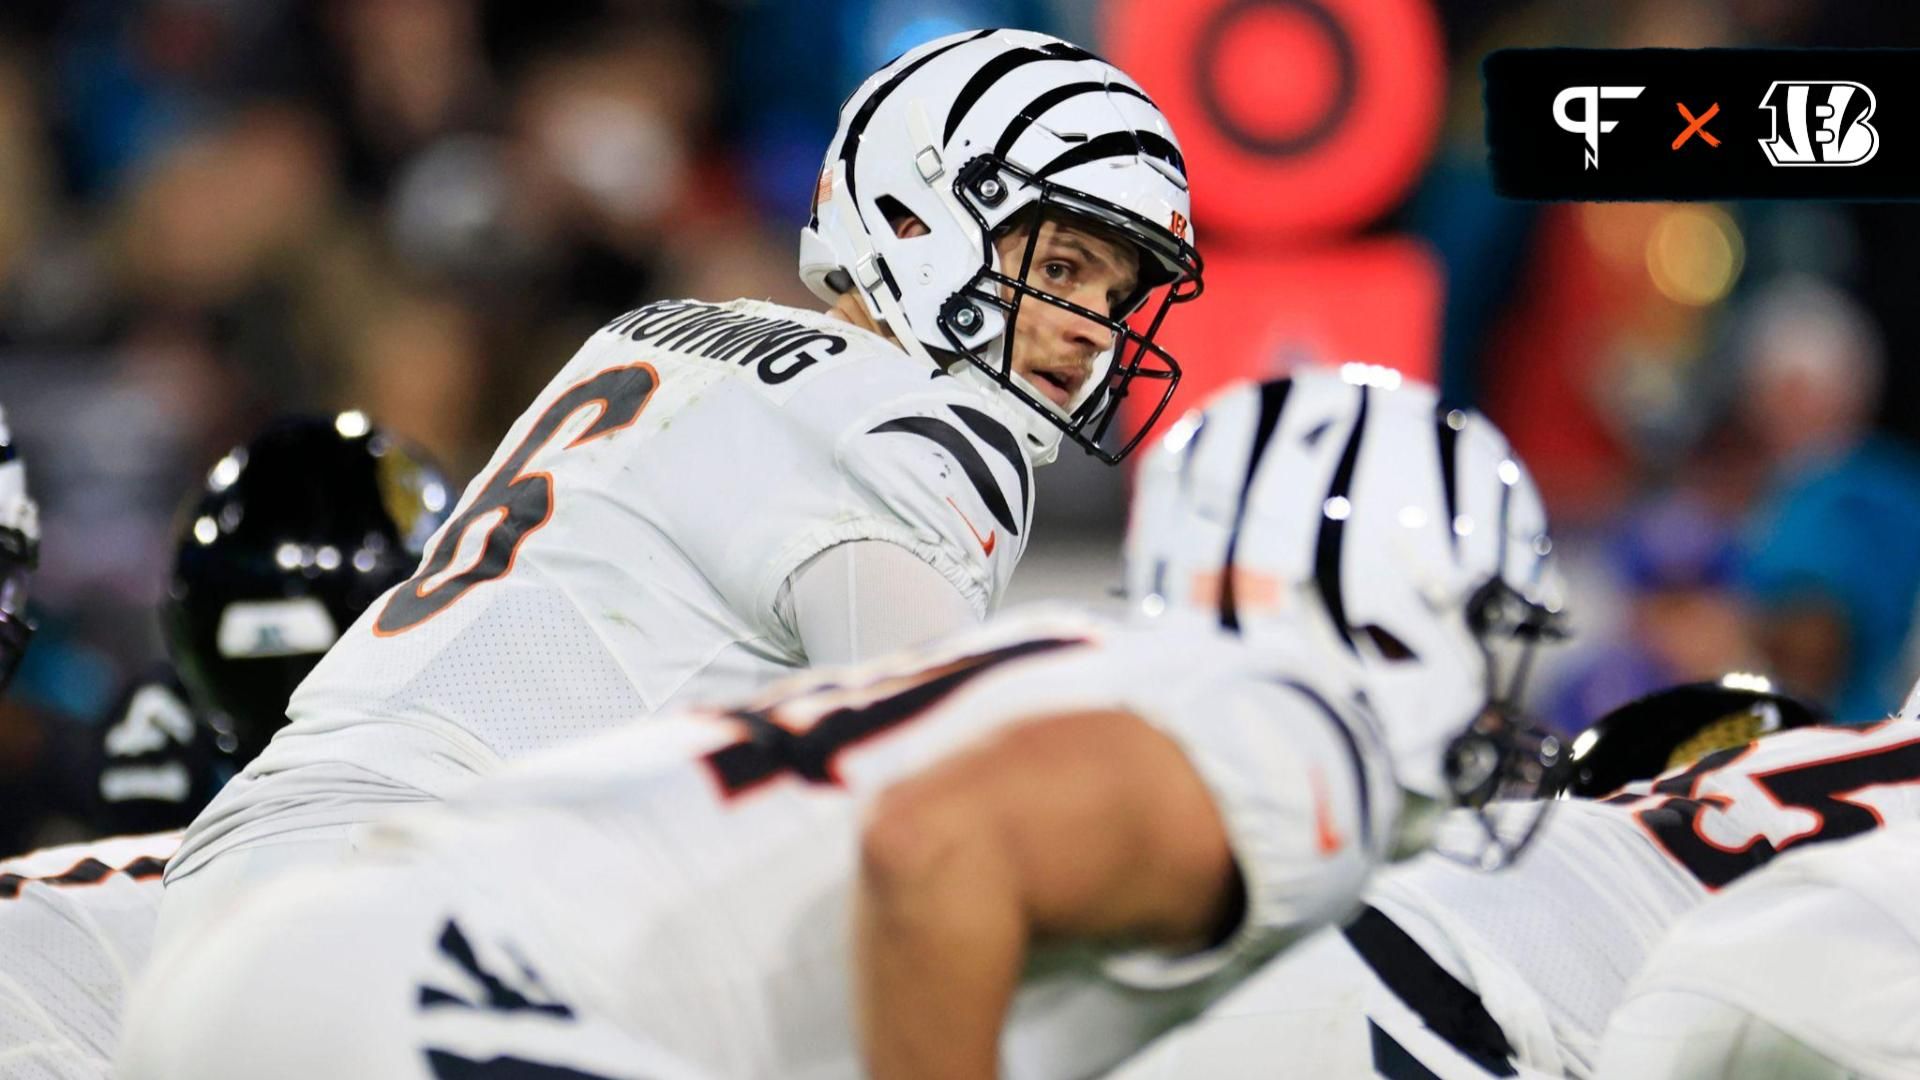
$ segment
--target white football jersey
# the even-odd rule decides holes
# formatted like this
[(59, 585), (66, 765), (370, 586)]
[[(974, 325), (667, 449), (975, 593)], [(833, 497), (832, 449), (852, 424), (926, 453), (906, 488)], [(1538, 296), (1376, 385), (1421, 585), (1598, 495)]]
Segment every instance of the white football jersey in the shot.
[(179, 845), (179, 832), (116, 838), (46, 849), (0, 862), (0, 1078), (105, 1078), (116, 1045), (125, 994), (149, 955), (160, 900), (162, 867)]
[(1609, 1078), (1675, 1078), (1702, 1074), (1813, 1078), (1841, 1077), (1900, 1078), (1920, 1075), (1920, 1018), (1913, 1005), (1920, 981), (1920, 824), (1907, 822), (1847, 842), (1796, 852), (1735, 885), (1679, 922), (1642, 969), (1607, 1032), (1600, 1075)]
[(826, 315), (744, 300), (721, 305), (683, 301), (652, 304), (614, 320), (591, 338), (518, 419), (432, 543), (416, 575), (374, 603), (327, 654), (290, 700), (290, 724), (194, 824), (168, 878), (192, 871), (217, 852), (298, 829), (365, 819), (366, 805), (435, 798), (454, 782), (543, 749), (650, 716), (670, 705), (734, 698), (807, 664), (781, 591), (807, 559), (843, 541), (893, 542), (933, 566), (983, 617), (995, 607), (1029, 538), (1032, 469), (1006, 411), (1021, 406), (920, 364), (884, 339)]
[[(1569, 800), (1555, 806), (1554, 815), (1516, 865), (1496, 873), (1479, 872), (1432, 853), (1375, 876), (1365, 898), (1425, 954), (1373, 954), (1343, 982), (1351, 1001), (1363, 1001), (1374, 977), (1405, 997), (1430, 1001), (1429, 1032), (1466, 1048), (1457, 1059), (1488, 1058), (1470, 1023), (1460, 1036), (1461, 995), (1434, 994), (1434, 978), (1404, 970), (1431, 962), (1467, 989), (1500, 1029), (1509, 1065), (1526, 1072), (1592, 1076), (1603, 1031), (1641, 963), (1675, 921), (1723, 887), (1794, 846), (1849, 837), (1885, 824), (1920, 820), (1920, 720), (1893, 720), (1872, 728), (1804, 728), (1708, 755), (1692, 765), (1598, 801)], [(1217, 1030), (1206, 1016), (1170, 1038), (1185, 1043), (1159, 1052), (1154, 1067), (1128, 1076), (1171, 1076), (1159, 1062), (1219, 1060), (1229, 1038), (1245, 1044), (1251, 1016), (1295, 1012), (1305, 986), (1325, 1000), (1329, 967), (1297, 964), (1291, 954), (1275, 961), (1220, 1005)], [(1352, 1067), (1378, 1068), (1385, 1046), (1363, 1026), (1334, 1050)], [(1276, 1049), (1267, 1043), (1264, 1058), (1230, 1045), (1245, 1072), (1210, 1067), (1210, 1076), (1258, 1075)], [(1454, 1075), (1444, 1053), (1422, 1063), (1441, 1076)], [(1437, 847), (1465, 822), (1451, 820)]]
[[(1180, 742), (1219, 806), (1249, 894), (1242, 928), (1212, 952), (1188, 957), (1057, 949), (1034, 957), (1003, 1042), (1007, 1077), (1084, 1076), (1112, 1064), (1296, 935), (1345, 916), (1387, 846), (1400, 803), (1384, 747), (1353, 691), (1319, 665), (1248, 651), (1215, 630), (1147, 632), (1039, 613), (961, 636), (902, 665), (827, 673), (809, 687), (779, 686), (757, 705), (635, 726), (525, 763), (456, 794), (446, 804), (376, 825), (361, 865), (277, 880), (174, 969), (130, 1027), (128, 1076), (216, 1076), (221, 1052), (265, 1075), (407, 1075), (423, 1054), (483, 1061), (505, 1056), (601, 1075), (637, 1046), (710, 1077), (851, 1078), (861, 1074), (850, 1004), (849, 916), (863, 808), (880, 789), (1007, 724), (1065, 711), (1127, 708)], [(304, 1033), (355, 1031), (350, 1048)], [(211, 1048), (244, 1031), (245, 1050)]]

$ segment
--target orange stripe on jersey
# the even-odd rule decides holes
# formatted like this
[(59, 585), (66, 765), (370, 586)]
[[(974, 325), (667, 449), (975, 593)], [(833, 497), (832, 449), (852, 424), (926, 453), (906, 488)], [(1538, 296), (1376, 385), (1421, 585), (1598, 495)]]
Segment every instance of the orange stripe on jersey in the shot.
[(56, 887), (73, 887), (95, 885), (119, 872), (135, 880), (145, 880), (160, 876), (164, 871), (166, 861), (149, 856), (141, 856), (123, 867), (115, 868), (92, 857), (84, 857), (67, 870), (55, 875), (33, 876), (10, 873), (0, 874), (0, 899), (16, 899), (27, 884), (36, 883)]

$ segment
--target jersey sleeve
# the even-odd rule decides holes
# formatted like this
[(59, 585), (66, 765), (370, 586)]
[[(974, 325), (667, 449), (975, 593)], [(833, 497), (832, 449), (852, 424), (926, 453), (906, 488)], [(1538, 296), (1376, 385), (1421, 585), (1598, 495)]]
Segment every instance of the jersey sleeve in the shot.
[(1385, 746), (1372, 735), (1372, 727), (1301, 680), (1247, 675), (1197, 686), (1192, 680), (1146, 710), (1144, 717), (1178, 741), (1212, 795), (1222, 817), (1245, 890), (1243, 919), (1223, 942), (1198, 954), (1174, 955), (1155, 950), (1132, 952), (1107, 962), (1107, 975), (1120, 983), (1142, 989), (1177, 989), (1262, 958), (1301, 936), (1350, 916), (1373, 869), (1386, 860), (1400, 799)]
[(1712, 1065), (1708, 1071), (1685, 1073), (1677, 1069), (1650, 1075), (1748, 1075), (1739, 1065), (1775, 1066), (1787, 1055), (1824, 1060), (1817, 1069), (1785, 1069), (1772, 1075), (1914, 1076), (1920, 1056), (1909, 996), (1893, 990), (1913, 986), (1920, 977), (1920, 940), (1911, 914), (1913, 891), (1920, 883), (1911, 855), (1916, 838), (1911, 826), (1791, 854), (1719, 894), (1677, 921), (1658, 942), (1608, 1023), (1600, 1071), (1603, 1076), (1647, 1075), (1648, 1062), (1676, 1059)]
[(821, 435), (831, 440), (829, 502), (809, 508), (809, 519), (781, 538), (755, 594), (771, 601), (795, 570), (822, 551), (845, 542), (875, 540), (900, 546), (931, 567), (962, 595), (978, 619), (994, 610), (1024, 548), (1031, 520), (1032, 468), (1007, 424), (972, 392), (942, 387), (886, 396)]
[(953, 584), (983, 616), (994, 608), (1027, 542), (1032, 510), (1032, 468), (1010, 427), (978, 402), (963, 401), (959, 394), (928, 394), (892, 401), (860, 418), (839, 436), (835, 460), (852, 483), (856, 495), (884, 524), (885, 535), (929, 563)]

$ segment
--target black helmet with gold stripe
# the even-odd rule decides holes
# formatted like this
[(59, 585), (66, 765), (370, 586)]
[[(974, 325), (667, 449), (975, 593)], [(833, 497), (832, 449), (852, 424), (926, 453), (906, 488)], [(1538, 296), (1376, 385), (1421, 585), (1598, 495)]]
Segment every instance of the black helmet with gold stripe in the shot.
[(243, 763), (285, 722), (285, 705), (292, 691), (343, 631), (384, 591), (412, 574), (432, 533), (444, 521), (458, 493), (426, 455), (352, 410), (332, 416), (283, 416), (212, 465), (203, 486), (190, 497), (179, 520), (176, 555), (161, 618), (170, 655), (196, 706), (223, 732)]
[(1648, 779), (1688, 764), (1713, 751), (1743, 745), (1779, 731), (1825, 723), (1831, 719), (1819, 706), (1777, 691), (1767, 678), (1748, 674), (1730, 674), (1718, 680), (1684, 684), (1651, 693), (1608, 712), (1573, 740), (1567, 796), (1590, 798), (1604, 796), (1631, 782)]

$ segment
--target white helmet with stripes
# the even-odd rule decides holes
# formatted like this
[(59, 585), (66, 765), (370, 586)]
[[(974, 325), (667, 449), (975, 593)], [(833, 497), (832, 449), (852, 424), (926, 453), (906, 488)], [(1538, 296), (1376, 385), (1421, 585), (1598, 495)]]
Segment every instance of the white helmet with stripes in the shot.
[[(1558, 634), (1559, 604), (1543, 504), (1530, 477), (1494, 424), (1472, 411), (1443, 404), (1434, 390), (1382, 368), (1353, 364), (1339, 369), (1303, 367), (1288, 379), (1230, 389), (1177, 424), (1141, 468), (1127, 544), (1129, 596), (1144, 613), (1183, 612), (1217, 621), (1253, 642), (1317, 642), (1330, 663), (1353, 665), (1389, 749), (1400, 786), (1439, 805), (1486, 806), (1493, 798), (1537, 794), (1560, 767), (1559, 744), (1527, 723), (1517, 709), (1535, 643)], [(1506, 854), (1526, 838), (1509, 836)]]
[(5, 689), (27, 647), (33, 628), (26, 611), (29, 579), (37, 560), (39, 537), (37, 508), (27, 491), (24, 464), (18, 459), (3, 412), (0, 415), (0, 693)]
[[(1108, 437), (1121, 400), (1138, 378), (1156, 383), (1155, 418), (1175, 387), (1179, 366), (1153, 341), (1169, 305), (1199, 295), (1202, 264), (1191, 242), (1186, 165), (1167, 120), (1143, 91), (1119, 69), (1066, 41), (1027, 30), (979, 30), (943, 37), (911, 50), (867, 79), (843, 104), (799, 250), (801, 277), (828, 304), (851, 290), (908, 351), (959, 375), (990, 380), (1025, 403), (1026, 443), (1038, 463), (1053, 459), (1062, 433), (1109, 462), (1124, 456), (1152, 422)], [(1028, 265), (1002, 266), (993, 241), (998, 231), (1026, 210), (1078, 219), (1125, 238), (1140, 251), (1140, 287), (1109, 312), (1069, 304), (1026, 284)], [(1016, 375), (1012, 363), (1013, 326), (1024, 302), (1060, 305), (1110, 328), (1116, 339), (1066, 405), (1057, 405)], [(892, 222), (910, 214), (928, 227), (924, 235), (897, 237)]]

